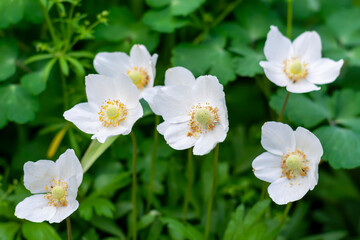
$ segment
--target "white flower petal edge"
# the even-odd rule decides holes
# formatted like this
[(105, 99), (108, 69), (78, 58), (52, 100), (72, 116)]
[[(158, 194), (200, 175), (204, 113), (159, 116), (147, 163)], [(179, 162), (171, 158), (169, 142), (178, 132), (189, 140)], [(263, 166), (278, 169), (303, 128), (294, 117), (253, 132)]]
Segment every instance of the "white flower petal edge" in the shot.
[(107, 138), (121, 134), (125, 135), (130, 133), (133, 125), (143, 114), (143, 110), (139, 101), (139, 92), (136, 87), (126, 75), (122, 74), (114, 78), (101, 75), (90, 75), (86, 77), (86, 91), (88, 102), (86, 103), (80, 103), (64, 113), (64, 118), (69, 121), (73, 122), (79, 129), (89, 134), (93, 134), (92, 139), (96, 139), (103, 144)]
[(130, 56), (122, 52), (116, 52), (112, 53), (106, 52), (101, 52), (96, 55), (94, 59), (94, 67), (97, 72), (102, 75), (113, 77), (117, 77), (123, 74), (128, 75), (129, 77), (140, 92), (139, 98), (142, 98), (144, 90), (148, 89), (153, 87), (156, 74), (156, 68), (155, 68), (158, 56), (157, 53), (151, 56), (145, 46), (140, 44), (135, 44), (130, 51)]
[(255, 176), (260, 179), (271, 183), (268, 189), (269, 194), (273, 201), (278, 204), (284, 204), (301, 199), (309, 190), (313, 190), (318, 181), (318, 165), (323, 154), (323, 150), (320, 142), (316, 136), (304, 128), (298, 127), (295, 132), (286, 124), (274, 122), (268, 122), (263, 125), (261, 143), (264, 148), (268, 151), (255, 158), (252, 165)]
[(168, 86), (160, 87), (152, 96), (145, 96), (154, 112), (162, 116), (165, 121), (158, 125), (157, 129), (164, 137), (167, 143), (173, 148), (177, 150), (181, 150), (194, 147), (193, 152), (196, 155), (204, 155), (210, 152), (214, 148), (216, 144), (225, 140), (229, 127), (227, 111), (225, 100), (225, 95), (223, 91), (223, 87), (215, 76), (199, 76), (196, 80), (190, 71), (182, 67), (175, 67), (167, 71), (165, 83)]
[(263, 67), (265, 74), (270, 81), (281, 87), (286, 87), (287, 91), (295, 93), (304, 93), (318, 90), (321, 88), (314, 84), (325, 84), (333, 82), (339, 76), (343, 61), (342, 59), (336, 62), (325, 58), (321, 58), (321, 40), (319, 35), (315, 31), (305, 32), (300, 35), (291, 43), (290, 40), (283, 36), (275, 26), (271, 26), (264, 47), (264, 53), (267, 61), (262, 61), (258, 64)]
[(15, 216), (22, 219), (26, 219), (33, 222), (39, 222), (48, 221), (51, 223), (56, 222), (60, 222), (69, 216), (78, 208), (79, 204), (76, 199), (78, 188), (82, 181), (83, 173), (81, 165), (73, 150), (69, 149), (64, 153), (62, 154), (56, 162), (48, 160), (40, 160), (36, 162), (27, 162), (24, 166), (24, 181), (25, 187), (33, 193), (44, 193), (42, 194), (37, 194), (26, 198), (17, 205), (15, 211)]

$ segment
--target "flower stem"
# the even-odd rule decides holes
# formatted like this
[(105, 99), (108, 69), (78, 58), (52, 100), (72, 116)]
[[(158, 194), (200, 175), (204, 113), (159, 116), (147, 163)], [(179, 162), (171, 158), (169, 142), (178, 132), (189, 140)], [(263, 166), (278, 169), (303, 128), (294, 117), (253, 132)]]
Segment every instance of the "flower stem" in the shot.
[(68, 95), (66, 79), (62, 71), (61, 70), (60, 62), (59, 60), (60, 75), (62, 86), (63, 91), (64, 105), (64, 110), (68, 110), (69, 106), (68, 99)]
[(130, 135), (132, 140), (133, 146), (133, 161), (132, 184), (132, 203), (133, 207), (132, 222), (133, 220), (132, 227), (132, 238), (135, 240), (137, 239), (137, 215), (136, 198), (137, 184), (136, 173), (136, 169), (137, 149), (137, 145), (135, 136), (133, 132), (131, 132)]
[(190, 198), (193, 181), (193, 163), (192, 148), (189, 148), (188, 151), (188, 161), (187, 165), (188, 175), (188, 183), (185, 197), (183, 209), (183, 222), (185, 223), (187, 218), (188, 204)]
[(57, 45), (58, 41), (58, 39), (55, 33), (55, 31), (53, 25), (49, 16), (48, 10), (47, 10), (46, 6), (44, 6), (40, 0), (37, 1), (41, 4), (43, 12), (43, 13), (45, 17), (46, 22), (49, 29), (50, 34), (53, 41), (54, 45)]
[(285, 111), (287, 104), (290, 94), (290, 92), (287, 92), (287, 94), (284, 101), (280, 114), (278, 118), (278, 122), (282, 122)]
[(148, 189), (148, 197), (147, 208), (147, 212), (150, 210), (152, 201), (153, 193), (154, 174), (155, 168), (155, 163), (157, 151), (158, 139), (158, 133), (156, 128), (160, 121), (160, 117), (156, 115), (155, 118), (154, 137), (153, 147), (152, 152), (151, 166), (150, 173), (150, 179)]
[(292, 7), (293, 0), (287, 0), (288, 5), (287, 12), (287, 36), (290, 40), (291, 38), (292, 27), (293, 11), (293, 5)]
[(291, 208), (293, 202), (289, 202), (286, 206), (284, 211), (280, 222), (280, 227), (279, 225), (280, 229), (279, 232), (274, 238), (274, 240), (276, 240), (278, 236), (283, 225), (284, 224), (289, 212), (289, 211)]
[(67, 228), (68, 240), (72, 240), (72, 236), (71, 225), (70, 217), (68, 217), (66, 218)]
[(213, 177), (213, 183), (209, 201), (208, 203), (207, 214), (205, 232), (205, 240), (206, 240), (209, 238), (209, 234), (211, 217), (211, 213), (214, 195), (215, 195), (216, 187), (217, 168), (218, 159), (219, 149), (219, 144), (217, 144), (215, 148), (214, 158)]

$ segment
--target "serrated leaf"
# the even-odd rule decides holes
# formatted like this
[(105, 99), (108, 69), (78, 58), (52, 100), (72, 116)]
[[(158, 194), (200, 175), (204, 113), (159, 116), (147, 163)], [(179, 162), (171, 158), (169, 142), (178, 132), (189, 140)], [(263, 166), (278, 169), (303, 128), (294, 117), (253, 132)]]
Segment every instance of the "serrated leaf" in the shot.
[(337, 91), (333, 93), (332, 99), (335, 109), (335, 119), (341, 119), (350, 118), (360, 114), (360, 107), (359, 109), (360, 101), (360, 92), (356, 92), (350, 89), (342, 89), (344, 90)]
[(232, 62), (232, 57), (224, 48), (226, 43), (224, 38), (219, 38), (206, 43), (200, 44), (199, 45), (187, 43), (182, 43), (175, 47), (173, 51), (173, 55), (172, 62), (174, 66), (182, 66), (187, 68), (192, 71), (195, 76), (210, 74), (217, 76), (220, 82), (225, 85), (229, 82), (236, 79), (236, 77)]
[(187, 16), (201, 6), (205, 1), (206, 0), (171, 0), (170, 6), (172, 15), (176, 16), (180, 15), (181, 16)]
[(359, 156), (360, 152), (360, 135), (352, 130), (342, 128), (335, 126), (324, 126), (314, 131), (314, 133), (319, 139), (323, 147), (324, 151), (323, 158), (329, 162), (332, 167), (336, 169), (343, 168), (349, 169), (354, 168), (360, 166), (360, 159), (356, 156)]
[(0, 1), (0, 29), (5, 28), (7, 28), (9, 25), (14, 24), (18, 22), (23, 18), (24, 8), (24, 0), (13, 0), (9, 1), (5, 0), (7, 1)]
[(4, 122), (4, 118), (5, 120), (13, 121), (17, 123), (25, 123), (30, 121), (34, 119), (35, 115), (35, 111), (37, 111), (38, 107), (38, 103), (22, 86), (16, 85), (11, 84), (4, 87), (0, 87), (0, 127)]
[[(17, 48), (16, 41), (8, 39), (0, 39), (0, 81), (1, 81), (5, 80), (13, 75), (16, 71), (16, 67), (15, 63), (17, 56)], [(6, 1), (1, 1), (4, 2), (8, 2)]]
[(34, 95), (37, 95), (44, 91), (46, 88), (46, 81), (44, 78), (44, 76), (43, 71), (37, 71), (39, 72), (35, 72), (29, 73), (23, 76), (20, 80), (21, 84), (26, 90)]
[(109, 233), (119, 238), (119, 240), (126, 240), (126, 238), (123, 232), (119, 226), (112, 220), (107, 218), (101, 217), (93, 217), (91, 221), (92, 225), (101, 230), (107, 233)]
[(159, 217), (160, 213), (154, 209), (147, 214), (141, 217), (139, 221), (137, 229), (139, 230), (143, 229), (147, 227), (151, 224)]
[(160, 218), (163, 223), (167, 225), (168, 228), (172, 231), (174, 231), (182, 235), (185, 239), (194, 240), (200, 240), (204, 239), (204, 235), (191, 225), (189, 224), (183, 224), (180, 222), (178, 220), (166, 217), (161, 217), (163, 218)]
[(54, 228), (47, 223), (41, 223), (25, 222), (22, 227), (22, 232), (24, 236), (27, 240), (46, 240), (50, 239), (55, 240), (61, 240), (61, 239), (57, 233)]
[[(303, 94), (290, 94), (289, 98), (285, 112), (285, 116), (291, 121), (301, 126), (307, 127), (313, 127), (317, 125), (321, 122), (331, 117), (331, 113), (328, 107), (321, 102), (317, 102), (311, 99)], [(286, 96), (286, 90), (282, 89), (279, 89), (276, 94), (272, 95), (270, 101), (270, 105), (279, 115)], [(311, 112), (311, 114), (306, 114), (307, 112)]]
[(112, 219), (115, 211), (115, 207), (113, 203), (108, 199), (104, 198), (96, 198), (91, 200), (95, 211), (98, 216), (104, 216)]
[(153, 30), (164, 33), (171, 33), (175, 31), (175, 29), (185, 26), (187, 24), (187, 20), (177, 18), (172, 16), (170, 7), (168, 7), (161, 10), (151, 10), (145, 13), (144, 17), (143, 18), (144, 23), (153, 29)]
[(236, 74), (240, 76), (247, 77), (253, 77), (258, 74), (262, 74), (263, 70), (259, 64), (260, 60), (264, 59), (263, 58), (262, 55), (256, 54), (254, 51), (254, 53), (247, 55), (243, 57), (238, 57), (234, 58), (233, 63), (234, 65), (234, 69), (236, 69)]

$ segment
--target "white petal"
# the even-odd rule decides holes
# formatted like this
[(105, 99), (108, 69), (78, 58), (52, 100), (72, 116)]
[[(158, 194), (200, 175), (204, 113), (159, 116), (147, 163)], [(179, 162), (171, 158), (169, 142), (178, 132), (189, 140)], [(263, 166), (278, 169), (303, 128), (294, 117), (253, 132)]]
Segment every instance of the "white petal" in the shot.
[(164, 119), (166, 121), (173, 123), (177, 123), (186, 121), (190, 119), (189, 112), (194, 104), (192, 95), (191, 88), (187, 87), (188, 86), (176, 85), (178, 86), (163, 87), (159, 90), (158, 94), (154, 97), (154, 103), (160, 114)]
[(165, 73), (165, 86), (179, 85), (183, 85), (191, 87), (195, 84), (195, 78), (191, 72), (187, 69), (183, 67), (175, 67), (168, 69)]
[(298, 127), (294, 133), (296, 141), (296, 149), (300, 150), (301, 152), (302, 150), (305, 155), (307, 160), (311, 161), (314, 164), (318, 164), (320, 161), (321, 157), (323, 154), (323, 149), (319, 140), (315, 135), (306, 129), (301, 127)]
[(166, 130), (168, 129), (171, 124), (171, 123), (165, 121), (161, 123), (157, 126), (157, 128), (158, 132), (163, 135), (164, 135)]
[(295, 137), (293, 131), (289, 125), (278, 122), (266, 122), (262, 127), (262, 131), (261, 142), (262, 146), (269, 152), (281, 156), (285, 153), (289, 152), (293, 152), (295, 149)]
[(24, 166), (24, 184), (27, 189), (32, 193), (42, 193), (46, 192), (45, 187), (50, 184), (51, 180), (57, 175), (57, 172), (55, 166), (55, 162), (48, 160), (40, 160), (36, 162), (26, 162)]
[(50, 220), (49, 218), (49, 223), (58, 223), (62, 221), (72, 214), (79, 206), (79, 204), (77, 200), (75, 199), (67, 198), (68, 204), (67, 202), (67, 206), (63, 207), (58, 207), (56, 208), (56, 212), (54, 215)]
[(56, 208), (52, 206), (48, 206), (48, 200), (44, 198), (45, 194), (37, 194), (39, 195), (34, 195), (26, 198), (16, 206), (15, 212), (15, 216), (22, 219), (26, 219), (33, 222), (40, 222), (47, 221), (52, 218), (55, 214), (56, 212)]
[(282, 173), (281, 163), (282, 161), (280, 156), (267, 152), (266, 152), (256, 157), (252, 163), (253, 170), (256, 177), (264, 181), (268, 182), (272, 182), (280, 178)]
[(131, 69), (130, 68), (130, 60), (129, 56), (124, 53), (120, 52), (115, 52), (111, 53), (107, 52), (100, 52), (95, 56), (94, 61), (94, 67), (97, 72), (102, 75), (114, 77), (122, 73), (122, 74), (126, 74), (127, 70)]
[(164, 137), (168, 145), (177, 150), (181, 150), (186, 149), (191, 147), (195, 145), (196, 138), (192, 137), (188, 137), (187, 134), (189, 130), (189, 127), (187, 122), (183, 122), (185, 123), (175, 123), (169, 124), (164, 134)]
[(108, 99), (115, 100), (115, 99), (119, 100), (125, 104), (129, 108), (136, 106), (139, 98), (139, 93), (136, 86), (132, 82), (130, 78), (123, 74), (121, 74), (115, 78), (108, 77), (100, 75), (91, 74), (86, 77), (86, 92), (89, 103), (94, 103), (98, 106), (103, 105), (104, 101)]
[(288, 58), (291, 48), (291, 44), (290, 40), (282, 35), (279, 31), (277, 27), (271, 25), (271, 29), (267, 35), (267, 37), (264, 48), (264, 52), (265, 56), (268, 61), (281, 63), (286, 59)]
[(223, 87), (215, 76), (208, 75), (206, 76), (201, 76), (197, 78), (192, 90), (193, 94), (194, 100), (200, 103), (205, 102), (221, 101), (221, 100), (225, 98), (225, 95), (223, 91)]
[(330, 59), (326, 58), (323, 58), (313, 63), (308, 66), (308, 76), (305, 78), (310, 82), (316, 84), (325, 84), (330, 83), (336, 80), (340, 73), (341, 68), (343, 64), (343, 60), (342, 59), (336, 62)]
[(313, 190), (313, 188), (317, 185), (318, 181), (318, 176), (319, 178), (318, 171), (318, 164), (310, 164), (309, 169), (309, 171), (307, 173), (309, 184), (309, 189), (312, 190)]
[(320, 37), (317, 32), (313, 31), (311, 32), (305, 32), (300, 35), (294, 40), (293, 45), (294, 52), (295, 56), (300, 56), (302, 60), (304, 60), (308, 63), (310, 63), (319, 60), (321, 57), (321, 41)]
[(153, 78), (155, 78), (156, 74), (156, 65), (158, 57), (158, 54), (153, 54), (150, 60), (151, 61), (151, 65), (153, 74)]
[(130, 51), (130, 58), (131, 66), (134, 67), (139, 67), (148, 68), (151, 64), (151, 56), (148, 51), (144, 45), (137, 44), (133, 46)]
[(298, 177), (294, 179), (289, 180), (285, 177), (283, 177), (270, 184), (268, 188), (268, 192), (272, 200), (276, 203), (280, 205), (299, 200), (300, 199), (309, 191), (309, 187), (308, 178), (306, 177)]
[(310, 82), (305, 79), (303, 79), (295, 83), (291, 82), (290, 81), (286, 88), (286, 89), (288, 92), (297, 93), (304, 93), (313, 91), (317, 91), (320, 90), (320, 87), (319, 87), (314, 84)]
[(97, 139), (100, 143), (104, 143), (109, 137), (120, 135), (120, 134), (124, 135), (128, 134), (131, 130), (131, 128), (129, 131), (129, 129), (125, 127), (120, 125), (121, 126), (113, 127), (108, 127), (110, 128), (103, 127), (91, 137), (91, 139)]
[(124, 133), (121, 134), (125, 134), (125, 135), (130, 133), (133, 126), (137, 120), (143, 116), (143, 111), (142, 107), (140, 103), (138, 103), (138, 104), (135, 108), (129, 109), (128, 108), (128, 113), (126, 118), (121, 124), (121, 125), (129, 130)]
[(154, 86), (156, 87), (146, 89), (142, 92), (142, 96), (146, 101), (149, 105), (152, 110), (156, 115), (160, 115), (160, 111), (158, 110), (157, 106), (154, 102), (154, 98), (158, 93), (161, 87), (162, 86)]
[(83, 173), (81, 165), (79, 160), (75, 154), (74, 150), (70, 149), (67, 150), (62, 154), (56, 162), (56, 166), (59, 170), (59, 175), (62, 179), (66, 180), (72, 178), (70, 177), (75, 177), (76, 181), (76, 187), (80, 187), (78, 186), (82, 183)]
[(99, 120), (99, 114), (98, 116), (99, 109), (95, 104), (91, 103), (81, 103), (76, 105), (72, 108), (64, 113), (64, 118), (69, 121), (73, 123), (82, 131), (89, 134), (94, 134), (102, 128), (102, 124)]
[(270, 81), (279, 86), (282, 87), (286, 86), (289, 82), (289, 78), (287, 76), (284, 72), (284, 67), (283, 63), (279, 63), (262, 61), (258, 64), (265, 69), (264, 70), (266, 76)]
[(209, 153), (216, 145), (216, 144), (224, 141), (226, 137), (226, 133), (224, 129), (221, 125), (217, 125), (214, 129), (210, 131), (205, 134), (201, 135), (199, 139), (197, 140), (193, 149), (193, 154), (196, 155), (204, 155)]

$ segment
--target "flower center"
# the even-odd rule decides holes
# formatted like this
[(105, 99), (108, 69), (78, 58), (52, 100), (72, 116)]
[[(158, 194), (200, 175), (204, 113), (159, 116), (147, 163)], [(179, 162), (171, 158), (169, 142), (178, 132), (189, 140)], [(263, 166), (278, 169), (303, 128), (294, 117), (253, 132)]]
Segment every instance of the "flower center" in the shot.
[(308, 64), (303, 61), (302, 63), (299, 58), (292, 58), (290, 59), (286, 59), (284, 62), (284, 71), (290, 80), (292, 80), (294, 84), (295, 83), (303, 79), (307, 76), (308, 72), (306, 67), (307, 65)]
[(134, 67), (126, 72), (128, 76), (138, 88), (138, 89), (142, 89), (148, 84), (149, 80), (149, 76), (147, 72), (141, 67)]
[(207, 133), (207, 132), (212, 130), (216, 125), (219, 122), (218, 109), (217, 107), (212, 107), (209, 103), (205, 103), (204, 105), (199, 104), (193, 106), (190, 111), (189, 114), (191, 117), (189, 124), (190, 129), (188, 133), (187, 132), (187, 136), (192, 136), (197, 137), (201, 134)]
[(112, 127), (116, 127), (119, 126), (122, 121), (126, 119), (127, 113), (127, 109), (125, 105), (121, 102), (118, 100), (113, 100), (109, 99), (104, 102), (104, 103), (100, 108), (100, 110), (98, 114), (99, 116), (99, 120), (102, 122), (103, 126), (108, 128), (112, 126)]
[(307, 172), (309, 169), (308, 165), (309, 161), (307, 160), (305, 154), (301, 151), (297, 150), (295, 151), (287, 154), (282, 157), (282, 162), (281, 166), (282, 170), (282, 176), (280, 177), (287, 177), (289, 180), (298, 176), (302, 176), (302, 177), (306, 176)]
[(66, 198), (67, 196), (67, 192), (68, 186), (66, 182), (60, 180), (56, 181), (55, 179), (52, 179), (50, 186), (51, 187), (46, 186), (45, 189), (47, 192), (44, 198), (49, 200), (48, 205), (49, 206), (59, 207), (60, 206), (67, 206), (67, 202), (68, 203)]

